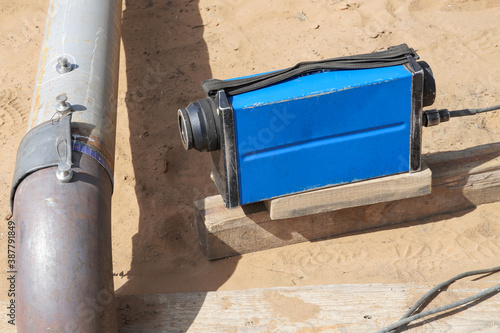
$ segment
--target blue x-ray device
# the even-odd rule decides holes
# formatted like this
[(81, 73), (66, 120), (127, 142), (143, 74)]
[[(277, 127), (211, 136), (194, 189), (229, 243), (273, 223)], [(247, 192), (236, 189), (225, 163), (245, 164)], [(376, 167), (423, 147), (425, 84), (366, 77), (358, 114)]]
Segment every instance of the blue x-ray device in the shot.
[(420, 171), (421, 164), (422, 108), (434, 102), (435, 86), (431, 70), (425, 62), (417, 62), (419, 56), (404, 44), (384, 51), (364, 55), (336, 58), (318, 62), (305, 62), (284, 70), (231, 80), (207, 80), (202, 84), (209, 97), (191, 103), (187, 108), (178, 110), (178, 118), (181, 138), (185, 148), (211, 152), (213, 178), (228, 208), (304, 191), (407, 172)]

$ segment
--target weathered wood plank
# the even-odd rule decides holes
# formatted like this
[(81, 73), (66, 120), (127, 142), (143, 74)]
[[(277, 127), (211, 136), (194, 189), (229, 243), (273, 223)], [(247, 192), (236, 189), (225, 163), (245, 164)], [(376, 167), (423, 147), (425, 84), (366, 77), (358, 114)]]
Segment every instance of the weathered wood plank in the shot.
[[(231, 291), (197, 292), (162, 294), (118, 296), (118, 321), (121, 333), (176, 332), (346, 332), (373, 332), (396, 321), (417, 299), (432, 287), (407, 284), (346, 284), (336, 285), (268, 288)], [(427, 318), (425, 325), (421, 326), (422, 321), (413, 323), (412, 332), (500, 332), (500, 296), (496, 295), (472, 306), (463, 309), (450, 315)], [(433, 308), (478, 293), (482, 289), (470, 288), (455, 289), (450, 288), (432, 302), (428, 308)], [(3, 300), (0, 304), (0, 331), (5, 333), (16, 332), (16, 327), (7, 323), (7, 302)]]
[[(119, 297), (119, 321), (121, 333), (160, 332), (373, 332), (396, 321), (422, 295), (432, 286), (414, 286), (406, 284), (352, 284), (350, 285), (335, 285), (254, 289), (235, 291), (219, 291), (203, 293), (186, 293), (126, 296)], [(412, 332), (500, 332), (500, 296), (497, 295), (462, 311), (434, 320), (427, 318), (427, 323), (421, 326), (413, 324)], [(450, 289), (428, 306), (431, 308), (470, 296), (480, 291), (475, 289)]]
[(498, 201), (500, 197), (500, 144), (491, 144), (455, 152), (446, 152), (427, 155), (423, 158), (432, 172), (432, 193), (425, 196), (344, 209), (336, 211), (295, 218), (273, 221), (270, 217), (265, 205), (261, 203), (247, 205), (229, 210), (225, 208), (221, 197), (217, 195), (195, 202), (195, 224), (201, 245), (210, 260), (239, 254), (252, 252), (349, 233), (363, 231), (373, 228), (429, 218), (437, 215), (474, 209), (477, 205)]
[(290, 195), (265, 201), (265, 205), (269, 212), (272, 220), (283, 219), (304, 216), (371, 204), (398, 200), (421, 196), (431, 193), (432, 173), (425, 163), (422, 163), (422, 169), (420, 172), (399, 174), (368, 180)]

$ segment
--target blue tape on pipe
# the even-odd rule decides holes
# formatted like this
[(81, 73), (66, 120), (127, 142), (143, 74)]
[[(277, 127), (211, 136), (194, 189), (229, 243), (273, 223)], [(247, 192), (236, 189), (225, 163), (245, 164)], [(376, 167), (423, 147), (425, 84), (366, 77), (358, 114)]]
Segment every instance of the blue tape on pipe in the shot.
[(110, 178), (112, 183), (114, 183), (113, 173), (111, 169), (107, 163), (103, 155), (93, 147), (80, 141), (76, 140), (72, 140), (72, 150), (75, 151), (85, 154), (93, 158), (105, 169), (108, 174)]

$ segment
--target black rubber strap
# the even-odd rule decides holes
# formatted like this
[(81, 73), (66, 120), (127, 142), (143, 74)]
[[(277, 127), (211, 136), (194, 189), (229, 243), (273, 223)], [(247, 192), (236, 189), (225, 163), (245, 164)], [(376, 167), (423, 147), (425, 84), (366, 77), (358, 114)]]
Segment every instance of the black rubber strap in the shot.
[(342, 70), (365, 69), (385, 67), (400, 65), (408, 63), (408, 56), (411, 56), (418, 60), (419, 58), (415, 51), (404, 44), (390, 47), (386, 50), (378, 52), (366, 54), (341, 57), (317, 61), (301, 62), (289, 68), (251, 77), (233, 80), (225, 80), (211, 79), (205, 80), (202, 84), (203, 90), (210, 96), (215, 95), (218, 90), (225, 89), (226, 95), (231, 96), (248, 92), (263, 88), (292, 78), (304, 74), (321, 70)]

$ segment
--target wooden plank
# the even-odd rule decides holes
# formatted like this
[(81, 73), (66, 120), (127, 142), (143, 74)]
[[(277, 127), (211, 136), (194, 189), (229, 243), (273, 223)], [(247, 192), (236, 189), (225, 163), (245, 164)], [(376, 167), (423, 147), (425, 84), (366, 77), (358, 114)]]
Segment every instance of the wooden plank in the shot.
[[(343, 332), (373, 332), (396, 321), (417, 299), (432, 287), (407, 284), (346, 284), (336, 285), (266, 288), (234, 291), (195, 292), (145, 295), (117, 295), (119, 333), (176, 332)], [(416, 321), (411, 332), (500, 332), (500, 296), (496, 295), (470, 307), (443, 317), (439, 316), (437, 320), (429, 320), (422, 327)], [(478, 293), (481, 289), (465, 288), (459, 289), (450, 288), (432, 302), (428, 308), (433, 308)], [(16, 327), (7, 323), (7, 302), (3, 300), (0, 304), (0, 331), (6, 333), (16, 333)], [(486, 283), (482, 283), (480, 288), (486, 288)], [(477, 284), (468, 282), (466, 286)]]
[(398, 200), (421, 196), (431, 193), (432, 173), (425, 163), (422, 163), (422, 170), (419, 172), (398, 174), (374, 179), (320, 189), (286, 196), (265, 201), (265, 205), (269, 212), (272, 220), (283, 219), (304, 216), (371, 204)]
[[(328, 332), (373, 332), (398, 320), (417, 299), (432, 287), (430, 286), (414, 286), (407, 284), (349, 284), (345, 285), (335, 285), (254, 289), (235, 291), (224, 291), (125, 296), (119, 296), (119, 323), (121, 333), (160, 332)], [(412, 332), (500, 332), (500, 296), (497, 295), (461, 311), (452, 312), (445, 316), (433, 318), (411, 324)], [(473, 295), (482, 290), (474, 289), (449, 289), (431, 303), (428, 308), (432, 308)]]
[(432, 173), (432, 193), (425, 196), (344, 209), (310, 216), (272, 221), (265, 206), (261, 203), (247, 205), (230, 210), (226, 209), (220, 196), (214, 196), (195, 202), (195, 224), (201, 245), (209, 259), (215, 259), (329, 237), (412, 221), (420, 220), (443, 214), (474, 209), (476, 205), (498, 201), (500, 197), (500, 144), (491, 144), (454, 152), (443, 152), (423, 156)]

